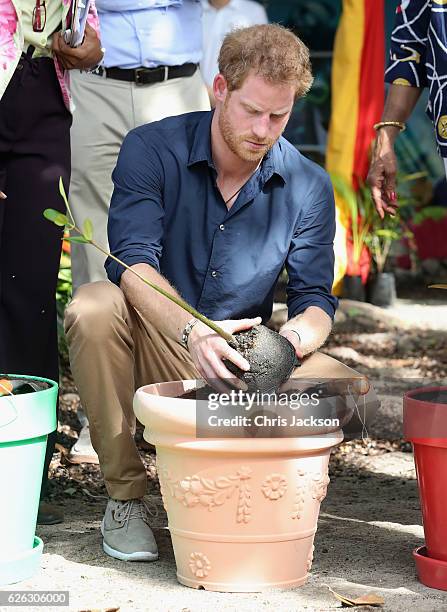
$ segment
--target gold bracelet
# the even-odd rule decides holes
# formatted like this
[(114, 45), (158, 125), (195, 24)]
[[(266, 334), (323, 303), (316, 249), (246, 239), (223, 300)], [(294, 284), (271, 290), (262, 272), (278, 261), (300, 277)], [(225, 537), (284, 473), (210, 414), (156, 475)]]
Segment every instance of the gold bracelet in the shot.
[(389, 127), (387, 126), (396, 127), (401, 131), (405, 131), (406, 127), (405, 123), (398, 121), (381, 121), (383, 122), (376, 123), (373, 127), (375, 131), (377, 131), (383, 127)]

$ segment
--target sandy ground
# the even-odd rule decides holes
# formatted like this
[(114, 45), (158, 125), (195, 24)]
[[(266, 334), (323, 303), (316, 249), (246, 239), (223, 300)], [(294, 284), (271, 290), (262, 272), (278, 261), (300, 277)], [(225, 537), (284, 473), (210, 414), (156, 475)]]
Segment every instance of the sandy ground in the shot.
[(73, 500), (65, 503), (66, 521), (63, 525), (38, 529), (38, 534), (46, 542), (41, 571), (32, 579), (20, 584), (21, 589), (70, 590), (70, 611), (115, 608), (125, 611), (199, 612), (215, 609), (242, 611), (263, 610), (295, 611), (300, 610), (318, 611), (338, 609), (342, 606), (329, 591), (326, 585), (343, 594), (353, 596), (374, 592), (385, 597), (385, 610), (400, 612), (416, 608), (421, 612), (447, 610), (447, 593), (426, 588), (417, 581), (411, 550), (424, 542), (412, 455), (398, 451), (363, 457), (363, 464), (357, 460), (354, 467), (348, 460), (341, 474), (333, 476), (326, 500), (322, 504), (315, 544), (315, 557), (310, 579), (306, 585), (289, 591), (274, 591), (257, 594), (226, 594), (198, 591), (184, 587), (176, 582), (174, 561), (170, 538), (164, 517), (159, 519), (154, 530), (160, 549), (160, 561), (152, 563), (123, 563), (109, 558), (102, 552), (99, 528), (104, 502), (91, 503), (89, 499), (83, 504)]
[[(57, 501), (64, 507), (66, 519), (62, 525), (38, 528), (37, 534), (46, 542), (41, 568), (33, 578), (14, 587), (23, 590), (67, 590), (71, 593), (69, 611), (119, 609), (123, 611), (197, 612), (215, 610), (235, 610), (319, 611), (339, 609), (341, 605), (328, 590), (328, 586), (350, 598), (372, 592), (382, 595), (385, 601), (384, 610), (405, 612), (414, 608), (419, 611), (447, 611), (447, 592), (428, 589), (418, 582), (412, 557), (412, 549), (423, 543), (420, 509), (412, 455), (404, 445), (384, 446), (380, 452), (357, 441), (353, 452), (348, 452), (350, 445), (343, 445), (332, 461), (330, 487), (321, 508), (312, 570), (307, 585), (288, 591), (276, 591), (254, 594), (227, 594), (192, 590), (177, 583), (171, 541), (160, 499), (154, 492), (160, 514), (153, 527), (160, 548), (160, 560), (153, 563), (123, 563), (110, 558), (102, 552), (99, 527), (106, 501), (101, 495), (103, 490), (79, 479), (79, 468), (59, 466)], [(445, 375), (447, 360), (445, 354), (447, 323), (447, 306), (426, 304), (428, 311), (400, 301), (392, 312), (345, 302), (340, 309), (337, 331), (327, 349), (329, 353), (373, 375), (383, 402), (382, 409), (370, 433), (373, 438), (400, 439), (401, 433), (402, 393), (408, 378), (434, 380)], [(61, 426), (62, 443), (74, 433), (68, 424)], [(355, 319), (355, 325), (346, 328), (348, 319)], [(408, 356), (402, 360), (399, 350)]]

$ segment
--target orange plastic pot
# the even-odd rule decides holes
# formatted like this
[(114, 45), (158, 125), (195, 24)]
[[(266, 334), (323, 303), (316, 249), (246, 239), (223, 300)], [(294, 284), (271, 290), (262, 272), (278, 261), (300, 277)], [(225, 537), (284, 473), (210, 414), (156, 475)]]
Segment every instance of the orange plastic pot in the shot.
[(429, 387), (412, 390), (404, 396), (404, 434), (406, 439), (412, 442), (420, 497), (426, 546), (416, 549), (413, 554), (416, 562), (420, 581), (427, 586), (447, 591), (447, 506), (445, 498), (447, 487), (447, 387)]
[(133, 400), (136, 417), (145, 425), (144, 437), (157, 448), (157, 465), (164, 505), (167, 512), (177, 568), (177, 579), (186, 586), (216, 591), (253, 592), (275, 587), (289, 588), (302, 585), (306, 580), (313, 559), (313, 544), (320, 504), (325, 496), (329, 480), (327, 470), (331, 448), (342, 441), (343, 435), (340, 430), (314, 432), (315, 435), (299, 438), (200, 438), (196, 438), (196, 401), (177, 397), (196, 386), (196, 381), (179, 381), (151, 385), (138, 389)]

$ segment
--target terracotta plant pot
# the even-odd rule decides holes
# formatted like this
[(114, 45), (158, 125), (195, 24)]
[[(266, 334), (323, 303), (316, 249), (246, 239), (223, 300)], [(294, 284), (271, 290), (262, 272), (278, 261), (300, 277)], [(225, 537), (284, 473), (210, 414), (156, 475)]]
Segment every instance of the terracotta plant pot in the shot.
[(342, 441), (343, 435), (339, 429), (327, 430), (301, 438), (196, 438), (196, 400), (179, 398), (186, 391), (197, 388), (197, 382), (193, 380), (147, 385), (135, 393), (134, 408), (136, 416), (145, 426), (144, 439), (156, 445), (158, 471), (164, 505), (167, 511), (179, 582), (189, 587), (232, 592), (253, 592), (275, 587), (291, 588), (304, 584), (312, 564), (313, 544), (320, 504), (325, 496), (328, 483), (328, 462), (331, 448)]
[(413, 551), (420, 581), (427, 586), (447, 591), (447, 506), (444, 493), (447, 489), (447, 387), (430, 387), (412, 390), (404, 396), (404, 437), (412, 442), (420, 497), (426, 545)]

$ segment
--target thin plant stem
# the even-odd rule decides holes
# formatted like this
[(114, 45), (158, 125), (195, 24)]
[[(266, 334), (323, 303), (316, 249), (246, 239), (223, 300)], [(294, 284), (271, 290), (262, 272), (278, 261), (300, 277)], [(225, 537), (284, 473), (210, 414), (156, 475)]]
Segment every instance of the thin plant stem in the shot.
[(74, 230), (87, 242), (131, 272), (143, 282), (186, 311), (210, 328), (229, 343), (235, 345), (236, 341), (233, 335), (225, 331), (214, 322), (203, 315), (182, 299), (175, 296), (158, 286), (152, 283), (132, 268), (130, 267), (93, 240), (86, 237), (84, 233), (76, 225), (67, 198), (64, 197), (71, 223), (67, 228), (69, 231)]

